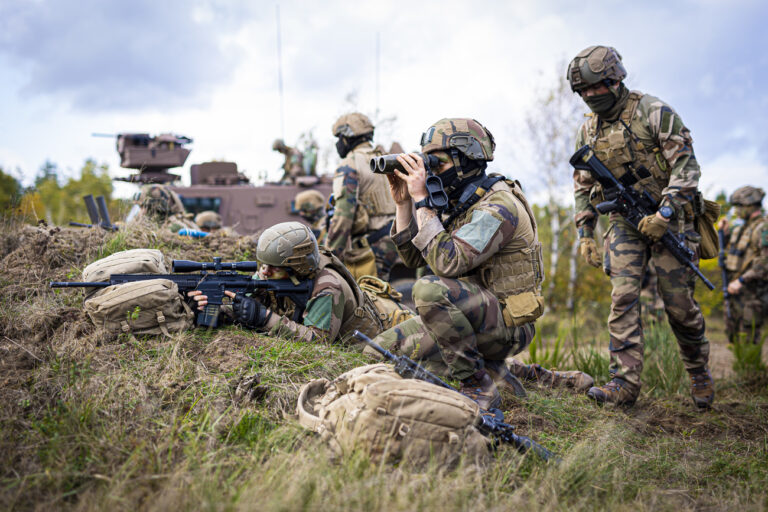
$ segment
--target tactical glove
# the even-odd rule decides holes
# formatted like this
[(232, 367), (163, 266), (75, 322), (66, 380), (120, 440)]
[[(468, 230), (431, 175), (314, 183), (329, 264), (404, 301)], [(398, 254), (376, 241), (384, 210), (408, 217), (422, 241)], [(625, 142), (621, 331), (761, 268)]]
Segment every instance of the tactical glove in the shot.
[(267, 308), (257, 300), (252, 298), (246, 297), (241, 293), (237, 293), (233, 299), (232, 305), (234, 316), (234, 322), (242, 325), (248, 328), (255, 329), (262, 328), (266, 324), (268, 319), (271, 314)]
[(602, 263), (602, 259), (594, 239), (584, 237), (586, 238), (580, 238), (580, 252), (582, 256), (588, 264), (599, 269)]
[(654, 213), (654, 214), (644, 217), (640, 222), (638, 226), (639, 231), (653, 243), (657, 242), (664, 234), (667, 230), (669, 223), (669, 219), (664, 219)]

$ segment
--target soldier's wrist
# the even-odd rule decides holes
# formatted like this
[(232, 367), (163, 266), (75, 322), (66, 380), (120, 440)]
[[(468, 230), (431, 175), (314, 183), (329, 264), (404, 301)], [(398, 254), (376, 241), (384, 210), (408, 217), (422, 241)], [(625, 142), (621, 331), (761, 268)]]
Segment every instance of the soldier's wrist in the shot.
[(587, 238), (594, 238), (594, 230), (592, 227), (584, 225), (578, 228), (578, 235), (580, 239)]

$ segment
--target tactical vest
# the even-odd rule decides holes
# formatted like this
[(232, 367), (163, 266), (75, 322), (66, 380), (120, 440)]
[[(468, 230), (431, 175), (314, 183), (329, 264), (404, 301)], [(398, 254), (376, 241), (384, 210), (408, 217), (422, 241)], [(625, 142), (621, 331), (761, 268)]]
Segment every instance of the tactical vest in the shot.
[(368, 296), (360, 289), (351, 273), (337, 257), (329, 250), (321, 248), (318, 271), (330, 268), (342, 277), (342, 292), (345, 299), (354, 298), (354, 308), (345, 308), (339, 335), (344, 342), (354, 341), (350, 338), (355, 329), (373, 338), (385, 329), (379, 317), (378, 312)]
[(740, 226), (734, 227), (729, 240), (729, 247), (726, 259), (726, 269), (730, 272), (736, 273), (734, 278), (740, 276), (748, 270), (753, 260), (760, 254), (761, 232), (764, 225), (768, 220), (765, 216), (759, 216), (754, 219)]
[[(353, 236), (369, 231), (371, 222), (377, 217), (395, 215), (396, 206), (390, 194), (389, 183), (385, 175), (373, 173), (370, 169), (370, 158), (379, 154), (368, 142), (358, 146), (345, 157), (340, 163), (340, 167), (346, 166), (353, 168), (357, 171), (358, 181), (357, 209), (352, 230)], [(336, 198), (341, 195), (342, 179), (338, 178), (334, 180), (334, 194)], [(375, 224), (372, 229), (379, 228)]]
[[(495, 254), (468, 275), (477, 275), (481, 284), (497, 297), (502, 305), (505, 322), (508, 326), (518, 326), (533, 321), (543, 313), (543, 299), (541, 295), (541, 286), (544, 276), (542, 261), (542, 246), (537, 237), (537, 227), (534, 215), (521, 189), (519, 182), (515, 180), (498, 181), (488, 190), (483, 192), (483, 196), (477, 204), (491, 201), (495, 193), (507, 192), (513, 196), (517, 206), (519, 219), (514, 239), (505, 245)], [(469, 209), (462, 219), (469, 222), (473, 208)]]
[[(669, 179), (668, 164), (662, 155), (658, 146), (654, 144), (646, 145), (631, 131), (630, 127), (643, 94), (637, 91), (631, 91), (627, 103), (618, 120), (610, 124), (606, 123), (597, 116), (593, 116), (589, 122), (587, 135), (595, 154), (612, 173), (615, 178), (625, 183), (636, 182), (631, 186), (638, 192), (647, 191), (656, 202), (660, 202), (662, 190), (668, 185)], [(602, 194), (594, 193), (592, 195), (599, 198)]]

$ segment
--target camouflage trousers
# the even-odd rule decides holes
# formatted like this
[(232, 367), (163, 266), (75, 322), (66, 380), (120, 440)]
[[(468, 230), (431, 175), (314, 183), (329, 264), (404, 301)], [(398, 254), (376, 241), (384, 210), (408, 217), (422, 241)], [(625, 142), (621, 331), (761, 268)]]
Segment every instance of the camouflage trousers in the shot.
[(743, 342), (759, 343), (761, 339), (761, 332), (765, 317), (768, 313), (768, 293), (758, 294), (750, 282), (743, 286), (741, 294), (730, 296), (730, 318), (726, 317), (726, 332), (729, 342), (734, 343), (738, 341)]
[[(688, 267), (681, 264), (661, 243), (651, 244), (632, 226), (622, 219), (611, 217), (611, 225), (605, 239), (604, 271), (610, 276), (612, 285), (611, 310), (608, 320), (608, 328), (610, 336), (611, 374), (626, 381), (635, 391), (639, 391), (644, 352), (643, 329), (641, 322), (639, 300), (643, 278), (650, 259), (654, 264), (658, 279), (658, 288), (670, 326), (677, 340), (682, 360), (688, 372), (707, 365), (709, 354), (709, 343), (705, 335), (705, 323), (699, 306), (693, 296), (695, 280), (695, 275)], [(691, 225), (686, 225), (684, 230), (688, 247), (694, 250), (698, 257), (698, 236)]]
[(504, 361), (507, 356), (517, 354), (526, 348), (533, 338), (535, 330), (533, 323), (518, 327), (506, 327), (499, 302), (494, 295), (480, 285), (463, 280), (445, 278), (432, 275), (418, 279), (413, 288), (413, 298), (419, 316), (410, 319), (380, 334), (374, 341), (389, 350), (420, 361), (433, 372), (459, 379), (465, 379), (484, 366), (485, 361)]
[(371, 249), (375, 257), (377, 272), (379, 278), (385, 281), (389, 281), (392, 268), (397, 263), (402, 261), (397, 251), (396, 246), (389, 236), (385, 236), (370, 245)]

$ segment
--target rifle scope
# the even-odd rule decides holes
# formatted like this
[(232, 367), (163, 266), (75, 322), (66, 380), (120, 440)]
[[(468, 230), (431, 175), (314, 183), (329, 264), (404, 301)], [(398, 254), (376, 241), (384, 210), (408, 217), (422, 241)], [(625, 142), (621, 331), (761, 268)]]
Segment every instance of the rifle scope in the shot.
[[(407, 172), (400, 163), (396, 159), (399, 154), (389, 154), (380, 156), (372, 157), (370, 161), (370, 168), (372, 172), (379, 174), (394, 174), (395, 169), (407, 174)], [(425, 155), (422, 153), (416, 153), (424, 162), (427, 170), (436, 168), (440, 165), (440, 161), (435, 155)]]
[(219, 271), (220, 270), (232, 270), (246, 272), (257, 272), (260, 264), (256, 261), (232, 262), (221, 262), (221, 258), (216, 257), (213, 262), (198, 262), (186, 260), (173, 260), (172, 265), (172, 272), (182, 273), (209, 270)]

